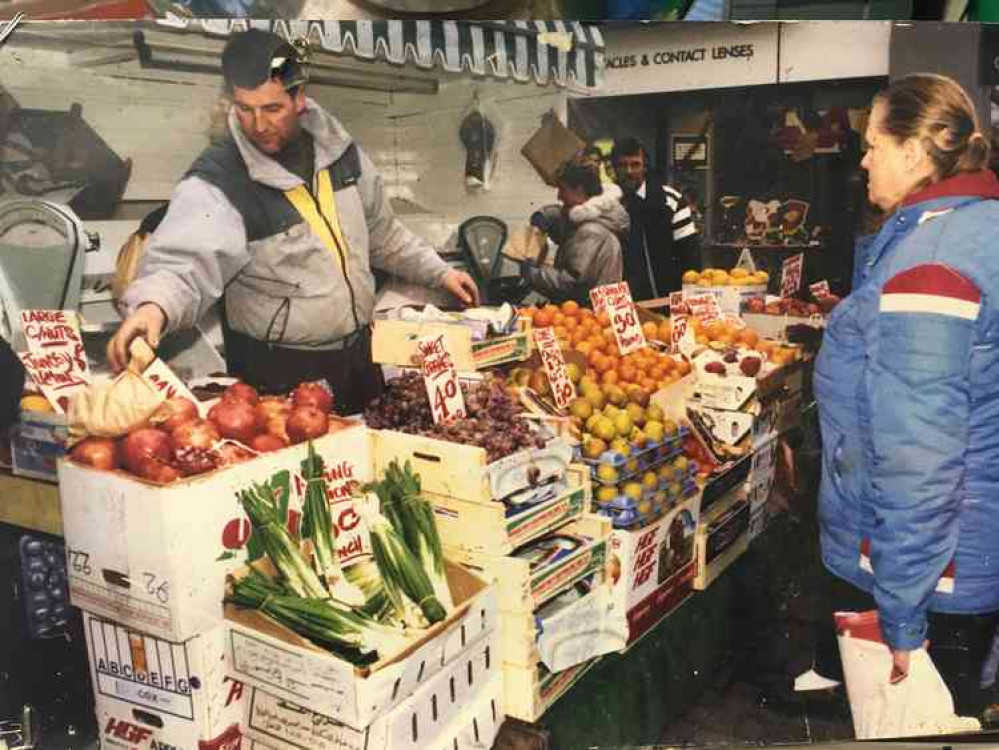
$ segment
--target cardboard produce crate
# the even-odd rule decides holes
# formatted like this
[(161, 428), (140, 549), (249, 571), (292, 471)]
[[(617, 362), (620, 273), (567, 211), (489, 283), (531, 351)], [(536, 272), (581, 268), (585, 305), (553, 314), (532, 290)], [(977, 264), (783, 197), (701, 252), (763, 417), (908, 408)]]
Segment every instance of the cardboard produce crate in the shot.
[(696, 495), (680, 503), (652, 525), (633, 531), (614, 529), (611, 538), (611, 576), (616, 603), (626, 614), (628, 625), (628, 645), (633, 643), (683, 603), (691, 593), (693, 580), (697, 571), (695, 540), (700, 512), (700, 495)]
[[(307, 453), (306, 443), (259, 456), (253, 460), (164, 486), (153, 485), (123, 472), (104, 472), (63, 459), (59, 471), (63, 526), (67, 547), (70, 599), (75, 606), (159, 637), (181, 643), (221, 622), (225, 576), (246, 562), (246, 543), (250, 527), (235, 493), (256, 483), (284, 477), (294, 504), (300, 500), (301, 483), (294, 480)], [(365, 553), (347, 487), (354, 481), (365, 482), (373, 479), (369, 431), (364, 426), (354, 425), (314, 441), (317, 453), (325, 460), (330, 477), (331, 506), (339, 527), (337, 541), (343, 562), (346, 551)]]
[(438, 322), (418, 322), (382, 319), (375, 319), (372, 336), (372, 358), (377, 363), (402, 367), (413, 367), (418, 365), (417, 352), (417, 341), (422, 338), (443, 335), (446, 348), (451, 355), (456, 370), (460, 372), (472, 372), (527, 359), (530, 353), (530, 321), (520, 320), (518, 332), (505, 336), (497, 336), (473, 342), (471, 330), (464, 325)]
[(567, 488), (552, 498), (526, 508), (513, 515), (508, 515), (504, 503), (494, 501), (487, 503), (455, 499), (439, 495), (426, 495), (434, 506), (439, 533), (444, 544), (452, 547), (504, 556), (522, 545), (582, 517), (590, 508), (592, 496), (589, 466), (572, 464), (566, 474)]
[(574, 585), (578, 581), (593, 575), (595, 582), (602, 581), (606, 572), (607, 560), (607, 545), (612, 526), (609, 519), (593, 514), (587, 515), (560, 528), (555, 532), (588, 537), (589, 541), (555, 561), (532, 568), (528, 561), (514, 557), (475, 552), (460, 548), (444, 546), (447, 557), (477, 571), (487, 579), (497, 582), (499, 610), (513, 613), (530, 614), (545, 602)]
[(699, 524), (696, 539), (697, 563), (698, 569), (693, 584), (694, 590), (704, 590), (709, 586), (737, 559), (748, 550), (749, 538), (748, 534), (751, 511), (744, 484), (718, 502), (710, 511), (703, 515)]
[(622, 650), (627, 642), (627, 623), (624, 609), (617, 604), (609, 580), (591, 588), (589, 592), (553, 613), (546, 612), (551, 607), (544, 607), (532, 613), (516, 613), (500, 612), (500, 630), (503, 663), (526, 668), (542, 663), (552, 672), (558, 672), (605, 654)]
[(468, 713), (487, 707), (486, 716), (492, 719), (477, 727), (480, 741), (490, 739), (489, 729), (502, 721), (502, 666), (497, 653), (498, 635), (495, 631), (478, 641), (463, 654), (420, 686), (412, 696), (361, 731), (257, 688), (251, 688), (243, 724), (244, 734), (250, 739), (275, 750), (422, 750), (435, 747), (453, 747), (449, 743), (466, 728)]
[(445, 569), (456, 606), (445, 620), (426, 630), (401, 653), (383, 656), (375, 664), (359, 668), (319, 647), (262, 613), (226, 604), (225, 614), (229, 635), (230, 674), (244, 683), (359, 730), (364, 730), (376, 719), (398, 706), (443, 669), (460, 659), (496, 629), (496, 589), (476, 574), (447, 561)]
[(490, 504), (513, 493), (530, 487), (532, 472), (539, 471), (545, 476), (551, 471), (567, 472), (573, 457), (573, 446), (565, 440), (555, 438), (546, 447), (523, 450), (490, 463), (485, 449), (472, 445), (462, 444), (390, 430), (377, 430), (375, 434), (375, 470), (379, 476), (394, 459), (402, 465), (409, 460), (414, 471), (420, 475), (422, 491), (432, 499), (439, 497)]
[(240, 726), (245, 710), (245, 686), (226, 675), (225, 645), (226, 633), (224, 626), (218, 625), (182, 643), (176, 643), (145, 634), (123, 625), (84, 613), (84, 628), (102, 748), (131, 748), (138, 747), (235, 750), (239, 747)]
[(551, 673), (541, 665), (522, 667), (505, 664), (503, 671), (504, 680), (505, 708), (507, 715), (527, 722), (537, 722), (548, 709), (572, 687), (599, 660), (592, 660), (556, 673)]

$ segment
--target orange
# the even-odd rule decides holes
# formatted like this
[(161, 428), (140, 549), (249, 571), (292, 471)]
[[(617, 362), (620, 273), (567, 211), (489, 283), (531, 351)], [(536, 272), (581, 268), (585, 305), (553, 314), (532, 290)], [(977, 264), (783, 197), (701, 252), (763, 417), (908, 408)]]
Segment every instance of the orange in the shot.
[(569, 331), (574, 331), (578, 329), (579, 324), (579, 320), (575, 317), (567, 316), (563, 322), (563, 326)]
[(556, 324), (554, 328), (554, 333), (557, 339), (564, 339), (568, 337), (568, 333), (565, 327), (561, 325)]
[(613, 364), (610, 358), (601, 355), (597, 360), (592, 362), (593, 368), (601, 375), (611, 370)]
[(642, 388), (650, 392), (654, 392), (657, 388), (657, 384), (655, 380), (651, 378), (646, 378), (641, 380), (639, 384)]
[(671, 339), (671, 332), (672, 328), (670, 320), (664, 320), (658, 325), (656, 337), (660, 340), (668, 343)]
[(717, 340), (726, 333), (724, 321), (713, 321), (705, 328), (705, 332), (710, 339)]
[(596, 317), (597, 323), (602, 327), (607, 327), (610, 323), (610, 318), (608, 312), (600, 312)]
[(556, 311), (553, 316), (553, 325), (558, 326), (562, 326), (567, 317), (560, 311), (556, 307)]
[(519, 308), (518, 313), (523, 317), (527, 319), (533, 319), (538, 310), (533, 306), (529, 306), (527, 307)]
[(759, 337), (757, 333), (751, 329), (747, 327), (738, 334), (738, 339), (743, 343), (750, 348), (755, 348), (759, 340)]
[(688, 375), (691, 371), (691, 367), (690, 363), (686, 360), (680, 360), (677, 365), (677, 370), (681, 377)]
[(644, 335), (647, 340), (658, 339), (658, 327), (655, 322), (647, 321), (642, 324), (642, 330)]
[(582, 340), (575, 344), (575, 350), (583, 355), (588, 358), (592, 350), (592, 344), (588, 341)]
[(634, 383), (637, 376), (637, 370), (635, 366), (629, 363), (622, 363), (619, 373), (621, 380), (630, 383)]
[(695, 338), (695, 342), (700, 345), (707, 345), (710, 341), (708, 336), (704, 334), (698, 334)]
[(657, 365), (649, 370), (649, 377), (656, 380), (661, 380), (665, 377), (666, 373), (666, 369), (661, 365)]
[(578, 315), (580, 311), (580, 306), (573, 300), (567, 300), (561, 306), (561, 310), (567, 317), (574, 317)]
[(619, 381), (619, 376), (617, 371), (613, 369), (609, 369), (601, 375), (601, 383), (605, 385), (616, 385)]
[(534, 327), (542, 328), (551, 326), (553, 322), (554, 313), (545, 308), (537, 311), (533, 318)]
[(588, 363), (595, 369), (597, 361), (603, 359), (604, 357), (603, 353), (598, 348), (594, 347), (591, 351), (588, 356)]

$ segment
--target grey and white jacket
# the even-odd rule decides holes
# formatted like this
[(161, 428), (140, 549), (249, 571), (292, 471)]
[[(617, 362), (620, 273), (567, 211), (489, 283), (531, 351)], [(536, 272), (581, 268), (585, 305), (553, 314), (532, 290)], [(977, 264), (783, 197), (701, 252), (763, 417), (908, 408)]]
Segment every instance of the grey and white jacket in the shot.
[(615, 185), (604, 185), (602, 193), (571, 209), (567, 213), (558, 205), (547, 206), (541, 210), (544, 231), (559, 247), (554, 265), (538, 268), (528, 265), (524, 270), (524, 276), (535, 290), (556, 302), (572, 299), (582, 304), (588, 304), (589, 290), (593, 287), (622, 281), (623, 272), (623, 257), (620, 237), (628, 232), (630, 219), (620, 200), (622, 191)]
[(401, 224), (390, 207), (379, 172), (338, 121), (309, 99), (301, 120), (302, 127), (314, 137), (315, 171), (329, 169), (347, 253), (342, 259), (328, 249), (283, 194), (303, 184), (302, 179), (256, 148), (244, 135), (232, 111), (228, 123), (232, 140), (207, 148), (174, 190), (166, 217), (148, 243), (135, 279), (122, 298), (129, 311), (146, 302), (156, 303), (167, 313), (167, 331), (191, 328), (224, 293), (226, 315), (231, 329), (262, 341), (300, 349), (324, 349), (371, 321), (375, 298), (374, 267), (416, 284), (438, 287), (449, 268), (433, 247)]

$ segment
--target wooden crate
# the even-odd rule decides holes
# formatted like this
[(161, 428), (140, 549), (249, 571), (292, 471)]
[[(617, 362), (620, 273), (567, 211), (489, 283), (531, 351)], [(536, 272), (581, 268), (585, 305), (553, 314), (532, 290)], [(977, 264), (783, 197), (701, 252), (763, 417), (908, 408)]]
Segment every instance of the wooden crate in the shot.
[(438, 323), (375, 319), (372, 336), (372, 357), (376, 363), (407, 367), (417, 366), (417, 340), (424, 337), (442, 336), (458, 372), (471, 372), (526, 359), (530, 352), (530, 321), (520, 320), (519, 331), (509, 336), (495, 337), (476, 342), (472, 340), (471, 329), (459, 324)]
[(524, 667), (504, 664), (505, 708), (507, 715), (528, 722), (535, 722), (584, 675), (599, 660), (592, 660), (557, 673), (549, 673), (539, 665)]
[(557, 532), (589, 537), (590, 541), (571, 553), (551, 563), (532, 570), (528, 562), (514, 557), (472, 551), (445, 545), (446, 556), (480, 572), (483, 578), (497, 581), (499, 609), (511, 613), (530, 614), (542, 604), (591, 574), (596, 574), (599, 582), (604, 579), (609, 558), (608, 541), (613, 527), (609, 518), (588, 513), (579, 519), (559, 528)]
[(494, 501), (486, 503), (456, 499), (433, 493), (425, 493), (425, 497), (433, 503), (439, 532), (443, 543), (450, 547), (505, 556), (518, 547), (581, 517), (590, 510), (592, 495), (589, 467), (582, 464), (572, 464), (567, 473), (568, 489), (552, 499), (524, 510), (514, 516), (506, 517), (506, 507), (503, 503)]
[[(422, 491), (432, 495), (492, 505), (497, 497), (493, 484), (510, 485), (510, 479), (523, 478), (533, 466), (556, 464), (568, 466), (574, 453), (571, 444), (561, 439), (553, 440), (547, 448), (523, 450), (489, 464), (486, 450), (477, 446), (462, 444), (390, 430), (378, 430), (374, 439), (374, 456), (376, 477), (382, 475), (389, 464), (395, 459), (402, 466), (409, 460), (414, 471), (420, 475)], [(527, 486), (526, 479), (518, 486)]]

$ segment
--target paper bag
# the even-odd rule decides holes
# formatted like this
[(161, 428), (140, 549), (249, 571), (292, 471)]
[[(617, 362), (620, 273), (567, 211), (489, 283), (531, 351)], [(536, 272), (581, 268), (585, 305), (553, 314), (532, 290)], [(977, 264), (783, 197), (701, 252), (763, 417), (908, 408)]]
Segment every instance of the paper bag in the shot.
[(521, 153), (532, 165), (545, 183), (553, 187), (557, 186), (557, 176), (560, 169), (584, 148), (585, 143), (562, 123), (552, 111), (544, 116), (542, 125), (522, 148)]
[(165, 400), (165, 395), (149, 380), (142, 373), (156, 357), (143, 339), (136, 339), (130, 348), (131, 357), (128, 368), (111, 381), (92, 385), (74, 395), (70, 402), (67, 415), (70, 444), (75, 443), (87, 436), (109, 437), (113, 438), (122, 436), (146, 423)]
[(955, 716), (953, 698), (926, 650), (922, 648), (911, 653), (909, 675), (900, 682), (891, 685), (889, 678), (892, 667), (891, 651), (881, 638), (877, 611), (860, 613), (835, 613), (835, 618), (842, 664), (855, 732), (857, 740), (884, 739), (981, 730), (978, 719)]
[(541, 230), (533, 226), (529, 226), (516, 229), (512, 232), (506, 247), (503, 251), (503, 255), (512, 260), (519, 261), (530, 261), (538, 264), (545, 256), (547, 249), (547, 238)]

